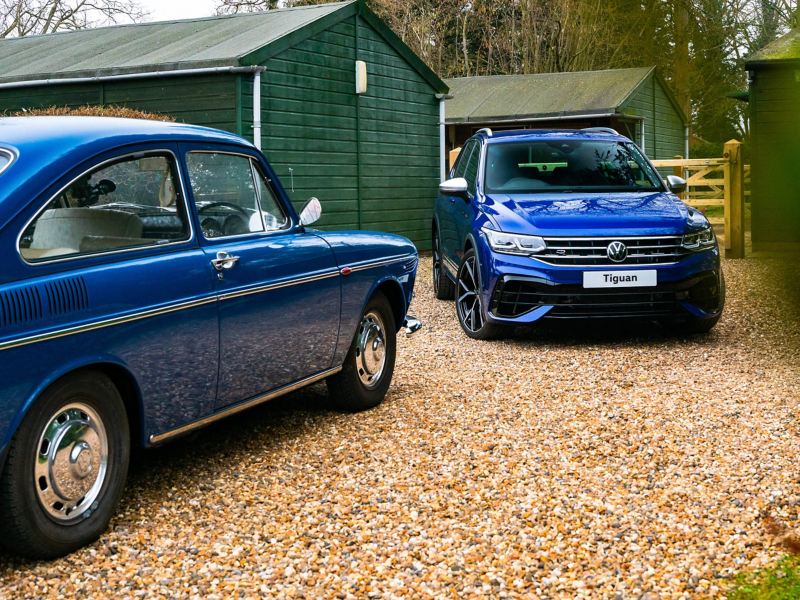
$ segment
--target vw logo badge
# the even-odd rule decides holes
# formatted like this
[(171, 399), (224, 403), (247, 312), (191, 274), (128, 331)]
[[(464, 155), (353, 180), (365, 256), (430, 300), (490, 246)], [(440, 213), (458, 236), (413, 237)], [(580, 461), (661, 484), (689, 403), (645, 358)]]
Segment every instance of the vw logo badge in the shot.
[(610, 260), (614, 262), (619, 263), (623, 262), (627, 258), (628, 254), (627, 248), (625, 244), (619, 241), (613, 241), (608, 245), (607, 250), (607, 254)]

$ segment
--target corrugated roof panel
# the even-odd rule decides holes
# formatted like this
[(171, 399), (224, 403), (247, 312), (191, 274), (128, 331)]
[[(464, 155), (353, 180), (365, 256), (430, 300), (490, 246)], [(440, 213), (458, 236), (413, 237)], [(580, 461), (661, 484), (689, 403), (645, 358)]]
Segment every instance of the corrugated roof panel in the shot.
[(239, 65), (239, 59), (291, 33), (352, 3), (351, 1), (266, 12), (199, 19), (119, 26), (20, 38), (0, 40), (0, 83), (37, 79), (51, 79), (174, 69)]
[(454, 98), (446, 102), (446, 117), (448, 123), (467, 122), (484, 122), (529, 119), (561, 115), (604, 114), (614, 113), (652, 71), (653, 67), (582, 72), (476, 77), (445, 80)]

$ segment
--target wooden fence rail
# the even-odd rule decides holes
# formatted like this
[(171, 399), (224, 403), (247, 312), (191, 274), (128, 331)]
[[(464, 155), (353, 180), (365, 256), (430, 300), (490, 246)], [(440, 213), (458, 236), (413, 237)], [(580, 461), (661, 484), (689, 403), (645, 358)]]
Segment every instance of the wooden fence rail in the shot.
[(674, 174), (685, 179), (687, 183), (687, 191), (680, 197), (689, 204), (699, 208), (723, 207), (723, 218), (710, 218), (712, 224), (724, 223), (726, 257), (735, 258), (744, 258), (744, 208), (745, 196), (748, 196), (750, 167), (743, 164), (741, 142), (734, 140), (726, 142), (722, 158), (686, 159), (679, 157), (673, 159), (651, 161), (659, 169), (672, 168)]

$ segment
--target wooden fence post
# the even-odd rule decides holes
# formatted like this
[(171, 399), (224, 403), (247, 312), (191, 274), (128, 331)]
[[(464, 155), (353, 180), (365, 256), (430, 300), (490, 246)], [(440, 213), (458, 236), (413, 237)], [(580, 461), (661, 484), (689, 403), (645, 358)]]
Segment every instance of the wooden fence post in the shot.
[(737, 140), (730, 140), (724, 146), (724, 157), (727, 161), (724, 167), (725, 187), (724, 211), (725, 221), (725, 258), (744, 258), (745, 250), (744, 245), (745, 217), (744, 194), (744, 163), (742, 155), (742, 143)]
[[(677, 176), (685, 180), (687, 179), (687, 175), (685, 170), (682, 165), (673, 166), (673, 175)], [(688, 195), (688, 188), (682, 193), (678, 195), (682, 200), (686, 200)], [(675, 155), (672, 159), (679, 160), (683, 160), (683, 155)]]

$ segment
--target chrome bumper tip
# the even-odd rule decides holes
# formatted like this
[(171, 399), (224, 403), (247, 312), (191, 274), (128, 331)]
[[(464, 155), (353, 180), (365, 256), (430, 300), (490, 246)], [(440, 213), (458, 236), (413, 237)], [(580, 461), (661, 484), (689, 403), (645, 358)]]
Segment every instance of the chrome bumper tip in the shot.
[(408, 316), (403, 323), (403, 327), (405, 334), (407, 337), (412, 335), (421, 329), (423, 325), (421, 321), (413, 317)]

